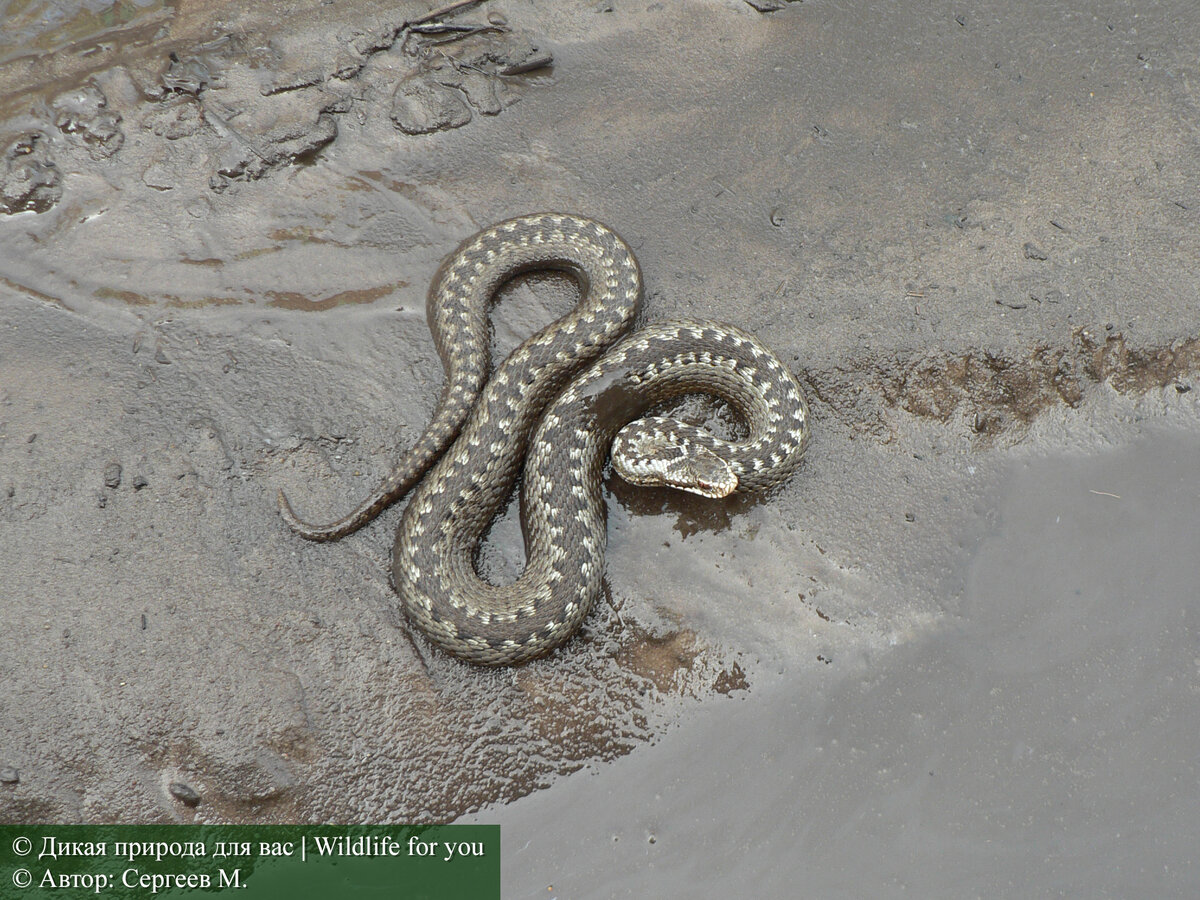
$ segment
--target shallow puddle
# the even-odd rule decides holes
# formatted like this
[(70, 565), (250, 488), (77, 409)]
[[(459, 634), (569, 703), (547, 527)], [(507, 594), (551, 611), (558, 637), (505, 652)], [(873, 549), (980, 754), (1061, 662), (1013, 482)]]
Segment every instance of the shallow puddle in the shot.
[(1200, 439), (1165, 433), (1101, 455), (1034, 459), (1018, 464), (992, 499), (1001, 513), (997, 525), (963, 561), (966, 586), (958, 615), (926, 639), (903, 646), (869, 670), (799, 691), (787, 680), (754, 689), (744, 700), (709, 704), (701, 716), (613, 764), (478, 818), (504, 824), (506, 897), (790, 896), (801, 883), (807, 896), (1185, 896), (1200, 884), (1194, 836), (1200, 797), (1195, 736), (1200, 732), (1200, 555), (1196, 551)]

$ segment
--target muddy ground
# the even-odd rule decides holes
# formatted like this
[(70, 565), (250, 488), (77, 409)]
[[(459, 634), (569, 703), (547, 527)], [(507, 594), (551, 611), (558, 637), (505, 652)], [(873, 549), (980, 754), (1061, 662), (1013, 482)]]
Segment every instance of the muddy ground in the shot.
[[(1193, 517), (1200, 413), (1200, 149), (1196, 133), (1200, 19), (1188, 2), (1020, 3), (990, 14), (952, 3), (486, 2), (429, 18), (424, 4), (147, 2), (0, 4), (0, 650), (0, 821), (444, 821), (468, 815), (505, 824), (505, 880), (512, 896), (638, 896), (724, 877), (774, 896), (801, 876), (837, 895), (1054, 893), (1183, 895), (1196, 889), (1198, 679)], [(797, 372), (814, 408), (814, 439), (801, 473), (769, 498), (705, 504), (610, 483), (606, 598), (580, 636), (550, 658), (513, 671), (478, 671), (438, 654), (406, 629), (387, 581), (396, 510), (340, 544), (305, 544), (279, 523), (273, 497), (282, 486), (306, 516), (333, 519), (368, 494), (431, 415), (442, 374), (424, 319), (425, 291), (441, 259), (474, 230), (507, 216), (549, 208), (603, 219), (633, 245), (647, 280), (646, 320), (685, 315), (733, 322), (762, 336)], [(497, 354), (571, 306), (574, 290), (562, 277), (527, 276), (505, 289), (494, 330)], [(514, 511), (496, 525), (480, 564), (495, 579), (519, 572), (523, 550)], [(590, 849), (579, 865), (561, 863), (574, 834)], [(1111, 656), (1094, 663), (1094, 627)]]

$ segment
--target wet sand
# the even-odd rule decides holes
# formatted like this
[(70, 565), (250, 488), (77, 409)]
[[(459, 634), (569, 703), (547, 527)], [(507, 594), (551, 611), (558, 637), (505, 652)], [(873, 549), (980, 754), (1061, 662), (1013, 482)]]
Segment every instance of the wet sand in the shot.
[[(19, 776), (0, 785), (3, 821), (446, 821), (474, 813), (505, 824), (505, 876), (514, 895), (615, 896), (662, 874), (760, 884), (764, 895), (809, 876), (833, 893), (924, 887), (934, 895), (1067, 889), (1116, 896), (1142, 858), (1141, 885), (1157, 895), (1187, 894), (1198, 879), (1183, 837), (1197, 826), (1189, 697), (1196, 685), (1194, 600), (1166, 589), (1188, 584), (1186, 462), (1200, 432), (1196, 107), (1191, 96), (1200, 23), (1187, 3), (1023, 4), (990, 17), (949, 5), (795, 3), (766, 14), (739, 0), (690, 0), (684, 4), (481, 5), (454, 18), (476, 32), (414, 31), (427, 5), (272, 6), (207, 3), (125, 5), (126, 22), (73, 16), (0, 45), (0, 415), (0, 767)], [(732, 322), (763, 337), (795, 370), (813, 403), (814, 439), (801, 473), (769, 498), (705, 504), (607, 482), (610, 541), (604, 603), (560, 653), (515, 671), (480, 672), (434, 652), (402, 622), (387, 576), (398, 508), (342, 543), (314, 547), (286, 532), (273, 509), (279, 487), (311, 518), (336, 518), (369, 493), (431, 416), (442, 374), (424, 319), (425, 292), (442, 258), (483, 224), (546, 208), (605, 220), (635, 247), (647, 282), (646, 320), (688, 316)], [(494, 351), (501, 355), (574, 302), (566, 279), (533, 275), (508, 286), (498, 307)], [(482, 550), (481, 570), (502, 580), (523, 565), (517, 517), (510, 509)], [(592, 848), (566, 873), (551, 862), (569, 833)], [(195, 806), (169, 791), (178, 782), (195, 791)], [(1135, 781), (1137, 753), (1156, 762)], [(881, 847), (861, 866), (851, 851)]]

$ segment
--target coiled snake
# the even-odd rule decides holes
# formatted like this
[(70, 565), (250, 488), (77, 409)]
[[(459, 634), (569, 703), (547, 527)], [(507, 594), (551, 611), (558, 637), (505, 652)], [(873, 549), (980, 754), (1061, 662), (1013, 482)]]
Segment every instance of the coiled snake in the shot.
[[(796, 379), (757, 339), (731, 326), (695, 320), (652, 324), (625, 337), (642, 299), (641, 273), (631, 250), (614, 232), (596, 222), (568, 215), (540, 214), (507, 220), (470, 238), (442, 265), (428, 297), (428, 318), (447, 376), (433, 422), (380, 488), (351, 514), (325, 527), (302, 522), (280, 491), (280, 512), (293, 531), (310, 540), (333, 540), (361, 527), (416, 484), (395, 538), (392, 580), (410, 622), (446, 651), (467, 661), (487, 665), (517, 664), (544, 654), (567, 640), (579, 627), (600, 594), (606, 538), (605, 510), (601, 492), (602, 470), (611, 444), (616, 471), (636, 483), (667, 484), (707, 496), (769, 488), (789, 476), (799, 463), (808, 439), (807, 407)], [(583, 298), (570, 313), (523, 343), (488, 379), (488, 307), (498, 287), (519, 273), (546, 269), (566, 271), (578, 280)], [(478, 547), (511, 490), (525, 459), (521, 506), (527, 564), (514, 583), (499, 587), (481, 580), (474, 567)], [(730, 403), (749, 429), (747, 439), (731, 443), (674, 420), (638, 417), (675, 396), (709, 393)]]

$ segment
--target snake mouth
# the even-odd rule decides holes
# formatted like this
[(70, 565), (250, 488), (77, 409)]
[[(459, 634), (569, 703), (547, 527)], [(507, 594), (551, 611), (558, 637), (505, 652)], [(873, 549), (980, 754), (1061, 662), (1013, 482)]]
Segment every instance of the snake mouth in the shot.
[(625, 471), (618, 467), (614, 466), (619, 475), (628, 483), (639, 486), (650, 487), (667, 487), (672, 488), (710, 499), (725, 499), (736, 491), (738, 484), (737, 476), (730, 471), (726, 477), (709, 478), (690, 475), (675, 476), (656, 472), (648, 475)]
[(686, 484), (674, 484), (669, 486), (711, 499), (723, 499), (731, 495), (736, 491), (738, 482), (736, 476), (730, 473), (730, 478), (718, 481), (710, 480), (699, 480)]

